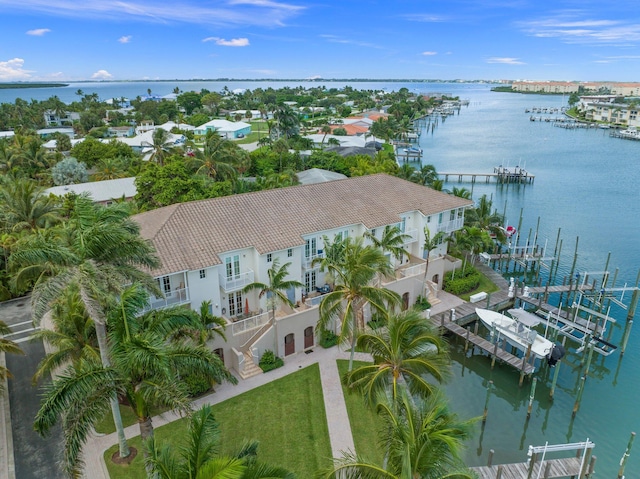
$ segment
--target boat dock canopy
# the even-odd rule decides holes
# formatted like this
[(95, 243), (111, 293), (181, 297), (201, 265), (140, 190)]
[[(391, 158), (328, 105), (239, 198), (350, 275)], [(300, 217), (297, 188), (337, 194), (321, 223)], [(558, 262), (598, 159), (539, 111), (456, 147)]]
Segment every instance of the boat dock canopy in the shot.
[(526, 326), (531, 328), (536, 326), (540, 324), (541, 320), (538, 316), (523, 309), (513, 308), (515, 309), (509, 309), (508, 312), (510, 315), (520, 323)]

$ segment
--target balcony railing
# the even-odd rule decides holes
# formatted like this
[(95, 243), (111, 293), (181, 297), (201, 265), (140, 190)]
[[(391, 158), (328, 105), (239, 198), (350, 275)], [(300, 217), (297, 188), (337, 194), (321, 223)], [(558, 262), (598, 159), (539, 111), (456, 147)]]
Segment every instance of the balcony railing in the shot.
[(312, 269), (312, 262), (316, 259), (321, 259), (325, 257), (325, 253), (323, 252), (319, 252), (315, 255), (312, 255), (308, 257), (303, 258), (303, 260), (302, 264), (304, 269)]
[(158, 298), (152, 297), (149, 302), (148, 306), (144, 308), (144, 311), (156, 310), (191, 302), (190, 301), (189, 292), (188, 288), (181, 288), (165, 293), (165, 298)]
[(400, 277), (404, 278), (417, 275), (424, 275), (426, 263), (422, 263), (418, 264), (405, 268), (401, 269), (398, 271)]
[(220, 283), (221, 287), (226, 293), (234, 291), (241, 289), (250, 284), (254, 282), (254, 273), (251, 269), (249, 271), (228, 277), (224, 274), (219, 274)]
[(441, 231), (446, 233), (450, 233), (457, 230), (461, 229), (464, 225), (464, 218), (458, 218), (452, 221), (444, 222), (439, 224), (437, 230), (439, 232)]
[(235, 322), (231, 323), (231, 331), (233, 336), (235, 336), (262, 326), (268, 322), (269, 322), (269, 312), (264, 312), (257, 315)]
[(404, 241), (404, 244), (410, 244), (414, 242), (418, 241), (418, 230), (416, 229), (408, 229), (402, 233), (408, 236)]

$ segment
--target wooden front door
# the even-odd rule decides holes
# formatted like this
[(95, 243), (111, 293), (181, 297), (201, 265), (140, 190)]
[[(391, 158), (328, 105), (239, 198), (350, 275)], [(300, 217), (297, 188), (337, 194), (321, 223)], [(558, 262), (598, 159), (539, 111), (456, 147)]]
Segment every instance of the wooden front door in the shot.
[(291, 333), (287, 335), (286, 335), (284, 339), (285, 345), (285, 356), (287, 356), (294, 353), (295, 351), (295, 342), (294, 335), (295, 334)]
[(313, 327), (307, 327), (304, 331), (304, 347), (305, 349), (310, 348), (314, 346), (314, 338)]
[(408, 309), (409, 307), (409, 294), (410, 293), (406, 292), (402, 295), (402, 311), (404, 311)]

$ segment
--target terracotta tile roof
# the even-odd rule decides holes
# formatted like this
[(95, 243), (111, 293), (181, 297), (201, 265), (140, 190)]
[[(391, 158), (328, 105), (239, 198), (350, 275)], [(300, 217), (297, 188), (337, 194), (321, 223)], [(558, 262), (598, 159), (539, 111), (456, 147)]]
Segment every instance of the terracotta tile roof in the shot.
[(362, 134), (369, 131), (369, 127), (355, 125), (351, 124), (346, 124), (342, 125), (330, 125), (332, 132), (336, 129), (340, 128), (345, 130), (348, 136), (353, 136), (358, 134)]
[(141, 228), (141, 235), (153, 243), (163, 264), (153, 275), (160, 275), (189, 270), (198, 270), (222, 263), (219, 254), (253, 246), (261, 254), (304, 245), (303, 236), (348, 225), (362, 224), (369, 229), (399, 222), (401, 213), (418, 210), (426, 216), (455, 208), (472, 205), (472, 201), (459, 198), (384, 174), (378, 174), (323, 183), (270, 190), (210, 199), (173, 205), (134, 216)]

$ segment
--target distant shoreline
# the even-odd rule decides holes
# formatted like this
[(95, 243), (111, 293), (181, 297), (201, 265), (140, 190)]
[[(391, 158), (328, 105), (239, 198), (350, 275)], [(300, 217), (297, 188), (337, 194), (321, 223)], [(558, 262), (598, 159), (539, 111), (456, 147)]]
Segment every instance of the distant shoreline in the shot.
[(0, 83), (0, 89), (20, 89), (43, 88), (47, 88), (64, 87), (69, 86), (69, 83)]

